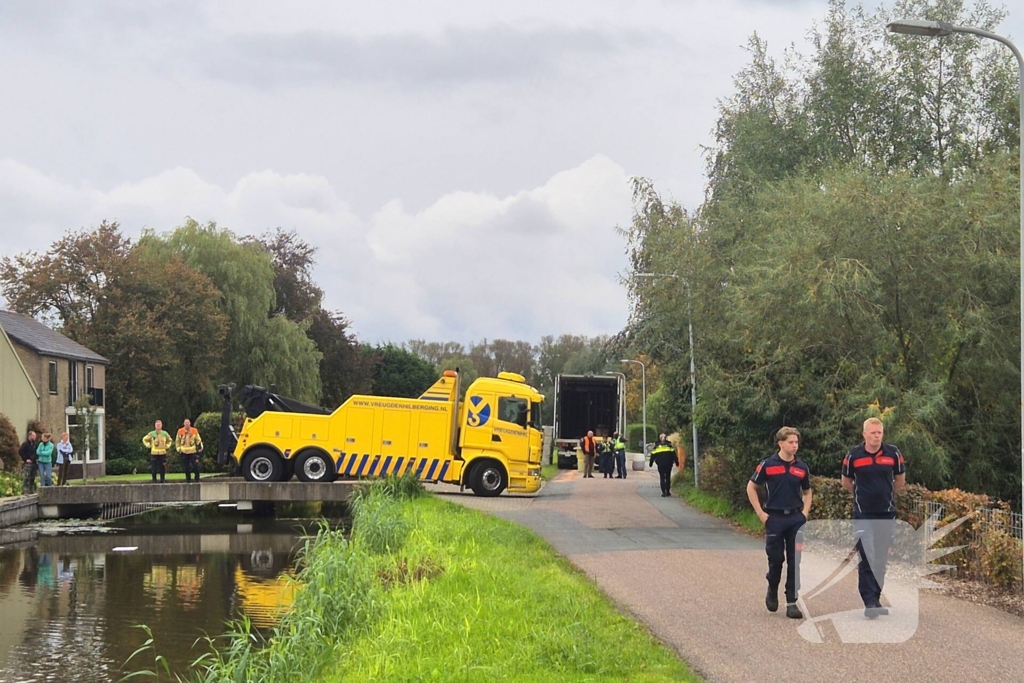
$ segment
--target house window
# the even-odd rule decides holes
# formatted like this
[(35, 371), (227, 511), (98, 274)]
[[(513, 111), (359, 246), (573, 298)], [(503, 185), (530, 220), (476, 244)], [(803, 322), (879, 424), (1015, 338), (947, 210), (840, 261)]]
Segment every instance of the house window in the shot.
[(78, 367), (77, 362), (73, 360), (68, 360), (69, 374), (69, 403), (72, 404), (78, 399)]
[(84, 427), (85, 417), (74, 413), (69, 413), (66, 418), (66, 422), (71, 441), (74, 446), (76, 461), (81, 462), (81, 457), (88, 463), (100, 463), (104, 458), (105, 445), (104, 440), (104, 417), (101, 413), (92, 416), (91, 425), (87, 435)]
[(48, 364), (49, 368), (48, 383), (50, 394), (58, 394), (57, 361), (50, 361)]
[(87, 393), (91, 393), (95, 387), (94, 382), (94, 370), (93, 366), (86, 365), (85, 369), (86, 385)]

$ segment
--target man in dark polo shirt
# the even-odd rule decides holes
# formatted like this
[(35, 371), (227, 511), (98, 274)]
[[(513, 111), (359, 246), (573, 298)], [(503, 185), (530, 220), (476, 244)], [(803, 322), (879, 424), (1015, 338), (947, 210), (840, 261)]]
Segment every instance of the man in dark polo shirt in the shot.
[(905, 465), (903, 456), (895, 445), (883, 443), (884, 426), (879, 418), (868, 418), (863, 425), (864, 443), (851, 450), (844, 458), (842, 469), (842, 485), (853, 494), (853, 515), (856, 533), (856, 547), (860, 555), (858, 588), (865, 606), (865, 615), (872, 619), (888, 614), (888, 609), (882, 606), (880, 600), (895, 524), (896, 510), (895, 493), (905, 487)]
[[(804, 617), (797, 606), (799, 576), (798, 532), (806, 521), (811, 505), (810, 473), (806, 464), (796, 457), (800, 436), (799, 431), (792, 427), (783, 427), (775, 434), (779, 451), (760, 462), (747, 485), (747, 495), (755, 511), (766, 527), (766, 552), (768, 559), (766, 606), (771, 613), (778, 610), (778, 592), (784, 558), (787, 564), (786, 594), (787, 606), (786, 617), (797, 619)], [(765, 502), (763, 510), (758, 495), (758, 486), (765, 487)]]

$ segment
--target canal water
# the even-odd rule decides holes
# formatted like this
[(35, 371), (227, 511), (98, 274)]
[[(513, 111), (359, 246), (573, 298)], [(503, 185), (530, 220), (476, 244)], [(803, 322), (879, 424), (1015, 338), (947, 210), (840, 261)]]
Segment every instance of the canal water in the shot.
[(139, 655), (138, 665), (123, 669), (124, 662), (148, 637), (137, 625), (144, 624), (151, 629), (158, 653), (166, 657), (178, 672), (210, 648), (202, 639), (222, 635), (227, 621), (246, 616), (267, 635), (291, 600), (295, 560), (303, 535), (316, 532), (315, 511), (303, 506), (304, 517), (289, 517), (279, 509), (277, 518), (252, 518), (208, 507), (166, 508), (112, 522), (76, 522), (37, 524), (18, 531), (38, 534), (34, 540), (0, 546), (0, 681), (95, 682), (117, 681), (132, 669), (153, 668), (153, 654)]

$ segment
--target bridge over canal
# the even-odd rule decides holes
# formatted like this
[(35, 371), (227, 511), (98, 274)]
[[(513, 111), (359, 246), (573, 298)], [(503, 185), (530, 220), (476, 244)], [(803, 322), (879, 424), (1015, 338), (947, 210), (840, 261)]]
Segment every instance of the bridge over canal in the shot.
[(152, 505), (182, 503), (235, 503), (239, 510), (251, 510), (256, 505), (281, 502), (346, 502), (358, 482), (309, 483), (297, 482), (249, 482), (242, 479), (211, 478), (197, 483), (147, 483), (94, 484), (40, 488), (38, 494), (39, 517), (48, 518), (62, 518), (80, 515), (84, 512), (115, 504), (137, 504)]

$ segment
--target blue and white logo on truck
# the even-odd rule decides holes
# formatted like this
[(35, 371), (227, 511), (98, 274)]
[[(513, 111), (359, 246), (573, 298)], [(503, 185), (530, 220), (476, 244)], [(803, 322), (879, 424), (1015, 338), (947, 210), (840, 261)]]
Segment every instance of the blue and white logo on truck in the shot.
[(467, 410), (467, 425), (473, 427), (479, 427), (485, 425), (489, 420), (491, 416), (491, 407), (482, 396), (473, 396), (469, 398), (469, 406)]

